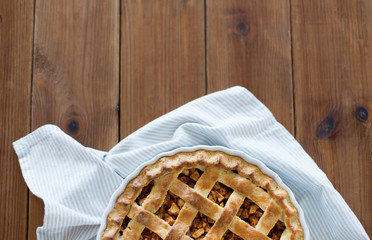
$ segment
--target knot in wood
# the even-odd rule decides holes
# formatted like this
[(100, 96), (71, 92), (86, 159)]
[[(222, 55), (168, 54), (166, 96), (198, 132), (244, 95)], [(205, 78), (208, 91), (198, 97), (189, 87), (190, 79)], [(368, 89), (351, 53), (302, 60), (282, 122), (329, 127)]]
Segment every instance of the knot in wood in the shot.
[(356, 117), (359, 121), (364, 122), (368, 120), (368, 113), (367, 109), (361, 106), (359, 106), (356, 110)]
[(236, 29), (239, 34), (243, 36), (247, 36), (249, 32), (249, 29), (247, 27), (245, 22), (241, 21), (238, 21), (240, 22), (236, 25)]
[(68, 131), (71, 133), (76, 133), (79, 129), (79, 123), (74, 119), (73, 119), (69, 121), (67, 125)]
[(327, 116), (318, 126), (316, 132), (316, 136), (319, 138), (326, 138), (331, 136), (334, 134), (335, 126), (335, 121), (333, 116)]

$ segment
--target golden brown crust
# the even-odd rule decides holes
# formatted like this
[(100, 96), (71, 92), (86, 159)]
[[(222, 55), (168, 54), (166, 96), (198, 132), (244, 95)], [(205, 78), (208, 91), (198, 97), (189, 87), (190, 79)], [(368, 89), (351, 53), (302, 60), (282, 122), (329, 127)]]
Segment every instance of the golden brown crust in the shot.
[[(112, 239), (118, 239), (119, 230), (123, 220), (131, 211), (132, 206), (144, 187), (161, 176), (171, 178), (168, 173), (178, 173), (184, 168), (191, 168), (193, 167), (206, 168), (202, 166), (214, 167), (220, 169), (218, 178), (220, 182), (233, 189), (238, 193), (244, 196), (248, 196), (263, 210), (270, 208), (274, 209), (270, 216), (265, 217), (268, 221), (272, 218), (277, 219), (278, 211), (282, 212), (280, 218), (286, 225), (285, 235), (280, 239), (304, 239), (303, 232), (297, 211), (290, 199), (287, 192), (282, 188), (270, 177), (261, 172), (258, 167), (248, 163), (241, 158), (236, 156), (232, 156), (223, 152), (217, 151), (198, 150), (194, 152), (182, 152), (174, 155), (161, 158), (153, 164), (147, 166), (132, 180), (127, 185), (124, 191), (118, 198), (114, 207), (108, 215), (106, 228), (102, 234), (101, 239), (107, 240)], [(195, 208), (199, 210), (203, 209), (203, 214), (213, 213), (212, 219), (218, 219), (218, 215), (222, 214), (223, 208), (212, 202), (204, 203), (208, 200), (206, 197), (211, 188), (207, 183), (199, 184), (197, 191), (193, 189), (186, 188), (184, 183), (173, 177), (171, 186), (169, 181), (164, 181), (165, 187), (188, 199), (191, 205)], [(235, 216), (231, 221), (229, 229), (250, 233), (256, 229), (244, 228), (244, 225), (249, 225)], [(142, 216), (145, 222), (153, 217), (147, 212), (140, 212), (141, 215), (135, 215), (136, 219), (141, 220)], [(158, 222), (172, 234), (179, 235), (179, 229), (175, 229), (177, 222), (170, 230), (168, 225), (163, 225), (163, 222)], [(266, 232), (268, 227), (272, 222), (263, 222), (263, 219), (260, 227)], [(263, 235), (258, 234), (256, 239), (269, 239), (260, 237)], [(162, 237), (166, 236), (166, 232), (162, 231)], [(215, 232), (221, 235), (218, 230), (211, 229)], [(237, 171), (239, 175), (232, 172), (233, 170)], [(205, 210), (206, 206), (210, 208)], [(188, 236), (184, 239), (190, 239)], [(167, 239), (171, 239), (168, 235)], [(206, 184), (209, 186), (202, 186)]]

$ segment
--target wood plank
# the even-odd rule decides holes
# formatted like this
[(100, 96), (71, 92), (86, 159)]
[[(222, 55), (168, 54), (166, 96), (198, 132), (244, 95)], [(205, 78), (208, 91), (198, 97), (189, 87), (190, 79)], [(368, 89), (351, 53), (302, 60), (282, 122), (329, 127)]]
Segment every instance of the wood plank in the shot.
[(246, 87), (272, 111), (274, 115), (292, 134), (294, 133), (293, 122), (292, 70), (291, 63), (290, 13), (288, 0), (271, 1), (265, 0), (242, 1), (238, 0), (225, 1), (221, 0), (207, 1), (207, 33), (206, 37), (207, 43), (207, 84), (208, 92), (212, 92), (236, 85), (240, 85)]
[(12, 142), (24, 136), (29, 132), (30, 124), (30, 102), (33, 31), (33, 1), (23, 0), (1, 0), (0, 5), (0, 94), (1, 98), (0, 105), (0, 184), (0, 217), (1, 221), (0, 230), (3, 239), (25, 239), (27, 235), (27, 225), (28, 195), (27, 187), (23, 179), (17, 158), (12, 146)]
[[(34, 69), (33, 99), (32, 106), (32, 130), (46, 123), (53, 123), (58, 125), (67, 133), (84, 145), (98, 149), (108, 150), (118, 142), (118, 115), (117, 108), (119, 97), (119, 1), (104, 1), (76, 0), (57, 1), (37, 0), (36, 4), (35, 17)], [(29, 239), (35, 239), (35, 227), (42, 224), (42, 203), (36, 198), (30, 195)]]
[(204, 23), (204, 2), (199, 0), (177, 1), (172, 0), (152, 1), (122, 0), (121, 33), (121, 107), (120, 130), (122, 138), (157, 117), (187, 102), (205, 94)]
[(355, 1), (342, 0), (316, 1), (307, 1), (293, 0), (292, 5), (292, 14), (295, 104), (296, 108), (296, 136), (302, 145), (324, 171), (363, 224), (368, 234), (372, 237), (372, 134), (370, 117), (368, 113), (372, 108), (372, 2), (363, 0)]

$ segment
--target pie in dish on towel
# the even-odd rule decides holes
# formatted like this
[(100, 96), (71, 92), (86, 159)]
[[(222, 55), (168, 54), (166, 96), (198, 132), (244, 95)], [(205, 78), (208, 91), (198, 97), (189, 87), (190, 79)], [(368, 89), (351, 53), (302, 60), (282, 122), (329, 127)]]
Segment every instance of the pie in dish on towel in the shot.
[(107, 216), (107, 223), (100, 239), (235, 239), (282, 239), (304, 239), (304, 232), (298, 212), (287, 191), (283, 188), (272, 178), (263, 173), (258, 167), (245, 161), (241, 158), (219, 151), (198, 150), (193, 152), (181, 152), (171, 156), (162, 157), (154, 163), (143, 168), (138, 175), (127, 184), (124, 191), (120, 194)]

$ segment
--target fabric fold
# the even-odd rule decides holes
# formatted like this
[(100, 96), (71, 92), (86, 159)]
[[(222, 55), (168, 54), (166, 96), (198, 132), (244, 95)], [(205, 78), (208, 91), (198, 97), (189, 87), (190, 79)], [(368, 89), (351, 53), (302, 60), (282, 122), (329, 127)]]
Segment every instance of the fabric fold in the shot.
[(109, 166), (102, 161), (103, 156), (103, 152), (90, 149), (83, 146), (54, 125), (45, 125), (23, 138), (13, 143), (14, 148), (18, 156), (23, 176), (31, 192), (43, 200), (45, 207), (45, 214), (43, 227), (38, 227), (37, 234), (38, 239), (88, 239), (94, 237), (98, 229), (103, 212), (109, 201), (111, 195), (123, 180)]
[(340, 195), (334, 188), (326, 176), (287, 130), (277, 122), (269, 110), (247, 90), (241, 87), (235, 87), (209, 94), (186, 104), (154, 120), (125, 138), (107, 153), (86, 148), (54, 126), (46, 125), (13, 144), (19, 157), (23, 175), (32, 192), (43, 199), (46, 204), (44, 226), (38, 229), (38, 239), (88, 239), (94, 236), (98, 228), (99, 220), (112, 194), (124, 178), (133, 171), (142, 163), (149, 160), (160, 153), (169, 151), (179, 147), (185, 147), (199, 145), (213, 145), (222, 146), (242, 151), (251, 157), (259, 160), (280, 176), (283, 181), (293, 192), (305, 215), (312, 239), (369, 239), (359, 221)]

